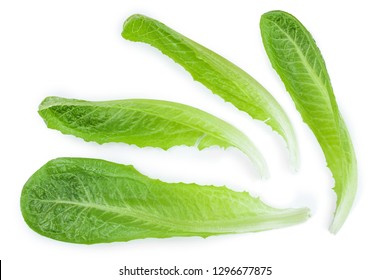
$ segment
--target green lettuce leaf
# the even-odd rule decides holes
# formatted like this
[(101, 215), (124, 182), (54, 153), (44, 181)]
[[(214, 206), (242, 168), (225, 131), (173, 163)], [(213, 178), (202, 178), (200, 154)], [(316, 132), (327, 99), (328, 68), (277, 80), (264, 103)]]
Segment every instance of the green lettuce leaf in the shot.
[(166, 101), (142, 99), (134, 99), (98, 102), (94, 102), (56, 97), (48, 97), (39, 105), (39, 113), (49, 128), (58, 130), (65, 134), (70, 134), (81, 138), (87, 141), (93, 141), (99, 143), (120, 142), (135, 145), (139, 147), (157, 147), (166, 150), (177, 145), (196, 146), (199, 150), (213, 146), (218, 146), (223, 148), (232, 147), (238, 148), (250, 158), (258, 168), (261, 175), (267, 178), (268, 174), (267, 166), (262, 156), (247, 136), (228, 123), (212, 115), (198, 109), (182, 104)]
[(124, 25), (122, 36), (128, 40), (147, 43), (156, 48), (182, 66), (190, 73), (195, 80), (203, 84), (213, 92), (242, 111), (247, 112), (252, 118), (263, 121), (284, 138), (287, 143), (290, 153), (290, 157), (292, 164), (295, 169), (298, 167), (298, 148), (294, 131), (292, 126), (286, 114), (280, 105), (267, 90), (252, 77), (244, 71), (229, 61), (219, 55), (171, 29), (162, 23), (158, 21), (145, 16), (136, 14), (128, 18)]
[(147, 238), (164, 238), (176, 236), (198, 236), (205, 237), (214, 235), (261, 231), (293, 225), (305, 221), (309, 215), (308, 209), (276, 209), (268, 206), (245, 192), (235, 192), (224, 187), (204, 186), (180, 183), (166, 183), (146, 177), (138, 172), (133, 167), (96, 159), (74, 158), (59, 158), (48, 162), (42, 167), (28, 180), (23, 189), (21, 197), (21, 211), (26, 222), (35, 232), (53, 239), (74, 243), (91, 244)]
[(347, 128), (338, 108), (324, 60), (314, 40), (308, 31), (294, 16), (282, 11), (273, 11), (265, 14), (261, 17), (260, 26), (264, 46), (273, 67), (277, 72), (284, 83), (305, 123), (307, 123), (315, 135), (324, 153), (328, 166), (332, 172), (335, 182), (334, 190), (337, 195), (336, 211), (330, 229), (331, 233), (337, 233), (347, 218), (353, 203), (357, 189), (357, 164), (354, 149)]

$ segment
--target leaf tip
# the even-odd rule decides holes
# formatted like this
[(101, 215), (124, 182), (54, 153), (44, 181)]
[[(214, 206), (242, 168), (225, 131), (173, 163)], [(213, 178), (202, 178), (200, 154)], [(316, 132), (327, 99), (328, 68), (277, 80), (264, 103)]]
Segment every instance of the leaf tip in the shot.
[(136, 14), (132, 15), (126, 19), (123, 25), (123, 30), (121, 34), (124, 39), (131, 40), (135, 40), (134, 36), (142, 27), (144, 23), (145, 19), (147, 19), (147, 17), (141, 14)]

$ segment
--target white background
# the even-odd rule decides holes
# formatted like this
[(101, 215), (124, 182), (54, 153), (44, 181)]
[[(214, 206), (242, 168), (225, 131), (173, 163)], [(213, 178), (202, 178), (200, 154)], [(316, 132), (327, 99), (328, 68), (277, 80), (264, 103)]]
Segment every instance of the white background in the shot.
[[(389, 122), (390, 118), (389, 65), (389, 32), (390, 22), (385, 1), (250, 1), (205, 0), (105, 1), (91, 0), (43, 1), (1, 0), (0, 5), (0, 68), (1, 120), (0, 249), (3, 279), (123, 279), (117, 271), (124, 266), (200, 268), (211, 269), (215, 266), (272, 266), (274, 273), (268, 279), (390, 279), (388, 266), (390, 246), (389, 207), (390, 192), (389, 175)], [(20, 193), (25, 182), (37, 169), (49, 160), (60, 156), (93, 157), (133, 165), (144, 174), (170, 182), (180, 181), (204, 184), (225, 185), (236, 190), (247, 190), (275, 207), (310, 207), (313, 215), (307, 222), (293, 227), (265, 232), (213, 237), (207, 239), (193, 238), (152, 239), (88, 246), (63, 243), (43, 237), (30, 230), (24, 222), (19, 209)], [(269, 165), (272, 178), (262, 181), (249, 160), (237, 150), (212, 148), (200, 152), (193, 148), (177, 147), (167, 151), (116, 144), (97, 145), (48, 129), (37, 113), (38, 104), (48, 95), (93, 100), (136, 98), (154, 98), (182, 102), (208, 111), (233, 124), (246, 133), (263, 153)], [(282, 9), (295, 15), (313, 34), (325, 58), (338, 103), (345, 119), (355, 146), (359, 167), (359, 190), (355, 204), (345, 225), (336, 236), (327, 231), (335, 203), (335, 195), (331, 189), (333, 181), (318, 144), (308, 127), (303, 123), (283, 85), (270, 65), (262, 45), (258, 25), (261, 14), (274, 9)], [(301, 150), (301, 169), (294, 174), (288, 166), (288, 154), (283, 141), (267, 127), (213, 95), (179, 66), (150, 46), (126, 41), (120, 37), (123, 21), (136, 12), (153, 17), (224, 56), (258, 79), (284, 107), (295, 127)], [(212, 279), (218, 276), (188, 277), (181, 276), (176, 279)], [(234, 276), (230, 279), (248, 279), (253, 277)], [(174, 279), (169, 277), (151, 279)]]

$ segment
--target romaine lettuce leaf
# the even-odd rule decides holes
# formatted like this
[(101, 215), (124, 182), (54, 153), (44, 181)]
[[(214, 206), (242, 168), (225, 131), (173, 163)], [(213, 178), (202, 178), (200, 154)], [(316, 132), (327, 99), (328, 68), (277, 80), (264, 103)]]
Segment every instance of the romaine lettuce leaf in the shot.
[(55, 97), (48, 97), (39, 105), (39, 113), (49, 128), (58, 130), (65, 134), (70, 134), (82, 138), (87, 141), (93, 141), (99, 143), (119, 142), (136, 145), (140, 147), (157, 147), (166, 150), (176, 145), (196, 146), (199, 150), (213, 146), (218, 146), (223, 148), (232, 147), (238, 148), (254, 162), (262, 176), (268, 177), (268, 171), (267, 166), (262, 156), (246, 135), (228, 123), (208, 113), (190, 106), (173, 102), (145, 99), (135, 99), (95, 102)]
[(324, 60), (314, 40), (309, 32), (294, 16), (282, 11), (273, 11), (265, 14), (261, 17), (260, 26), (264, 46), (273, 67), (277, 72), (284, 83), (304, 121), (310, 127), (317, 139), (325, 155), (328, 166), (332, 172), (335, 182), (334, 190), (337, 195), (337, 203), (333, 221), (329, 229), (333, 233), (337, 233), (346, 220), (352, 206), (357, 189), (357, 163), (353, 145), (344, 121), (338, 108)]
[(133, 167), (96, 159), (76, 158), (60, 158), (50, 161), (33, 174), (24, 186), (21, 197), (21, 210), (26, 223), (39, 234), (61, 241), (85, 244), (125, 241), (144, 238), (164, 238), (176, 236), (198, 236), (205, 237), (214, 235), (261, 231), (293, 225), (305, 221), (309, 215), (308, 209), (276, 209), (269, 206), (245, 192), (235, 192), (224, 187), (204, 186), (180, 183), (166, 183), (146, 177), (138, 172)]

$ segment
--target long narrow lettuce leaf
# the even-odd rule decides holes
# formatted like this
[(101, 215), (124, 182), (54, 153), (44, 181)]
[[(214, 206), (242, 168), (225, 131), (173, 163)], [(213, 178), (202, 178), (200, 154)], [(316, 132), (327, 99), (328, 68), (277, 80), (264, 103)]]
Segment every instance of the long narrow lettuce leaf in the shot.
[(146, 177), (138, 172), (133, 167), (96, 159), (70, 158), (59, 158), (49, 162), (42, 167), (28, 180), (23, 189), (21, 197), (21, 210), (26, 223), (35, 231), (50, 238), (67, 242), (87, 244), (121, 241), (145, 238), (164, 238), (176, 236), (197, 236), (206, 237), (214, 235), (261, 231), (293, 225), (305, 221), (309, 215), (308, 209), (276, 209), (268, 206), (245, 192), (235, 192), (224, 187), (204, 186), (180, 183), (166, 183)]
[(195, 80), (200, 82), (210, 89), (213, 93), (218, 95), (226, 101), (231, 103), (240, 110), (248, 113), (252, 118), (263, 121), (284, 138), (287, 143), (290, 153), (290, 159), (294, 168), (298, 168), (298, 148), (294, 131), (292, 126), (286, 114), (282, 108), (269, 92), (252, 77), (234, 64), (219, 55), (171, 29), (162, 23), (158, 21), (145, 16), (136, 14), (128, 18), (124, 25), (122, 36), (128, 40), (147, 43), (156, 48), (182, 66), (190, 73)]
[(353, 203), (357, 188), (357, 164), (354, 149), (346, 126), (338, 108), (324, 60), (314, 40), (308, 31), (294, 16), (282, 11), (273, 11), (265, 14), (261, 17), (260, 25), (264, 46), (273, 67), (277, 72), (284, 83), (304, 121), (308, 124), (315, 135), (324, 153), (328, 166), (332, 172), (335, 180), (334, 190), (337, 195), (336, 209), (333, 221), (330, 227), (330, 232), (337, 233), (347, 218)]
[(267, 166), (262, 156), (250, 140), (241, 132), (233, 126), (214, 116), (198, 109), (182, 104), (166, 101), (142, 99), (134, 99), (98, 102), (94, 102), (56, 97), (47, 97), (39, 107), (39, 113), (49, 128), (58, 130), (65, 134), (70, 134), (82, 138), (87, 141), (93, 141), (99, 143), (120, 142), (137, 145), (139, 147), (157, 147), (165, 150), (177, 145), (195, 146), (201, 149), (212, 146), (219, 146), (223, 148), (232, 147), (238, 148), (252, 160), (264, 177), (268, 176)]

